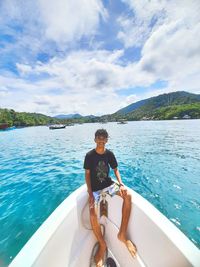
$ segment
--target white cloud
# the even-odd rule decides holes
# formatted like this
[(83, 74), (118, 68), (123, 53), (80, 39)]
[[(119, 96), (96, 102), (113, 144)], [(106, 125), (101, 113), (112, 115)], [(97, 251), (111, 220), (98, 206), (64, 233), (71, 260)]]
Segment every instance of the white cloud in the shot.
[[(54, 58), (45, 64), (40, 62), (33, 66), (18, 64), (17, 65), (21, 78), (13, 78), (8, 88), (16, 101), (15, 108), (20, 109), (38, 112), (45, 112), (47, 115), (53, 112), (60, 113), (71, 113), (74, 111), (78, 111), (83, 114), (102, 114), (114, 112), (120, 108), (126, 97), (118, 96), (117, 91), (122, 88), (127, 88), (131, 85), (147, 85), (151, 80), (150, 75), (144, 79), (140, 69), (135, 65), (124, 66), (120, 65), (120, 58), (123, 54), (123, 51), (116, 51), (110, 52), (103, 50), (99, 51), (79, 51), (71, 53), (63, 59), (58, 58)], [(6, 85), (8, 79), (2, 79), (2, 84)], [(36, 80), (30, 81), (30, 77), (38, 77)], [(5, 97), (0, 103), (6, 103)], [(58, 105), (54, 108), (55, 103)]]
[(165, 8), (167, 4), (167, 1), (151, 0), (153, 1), (143, 0), (138, 1), (136, 0), (123, 0), (123, 2), (127, 4), (131, 8), (132, 13), (127, 15), (123, 15), (118, 18), (118, 22), (121, 27), (121, 29), (118, 34), (118, 38), (124, 43), (125, 47), (140, 46), (145, 42), (153, 31), (155, 29), (162, 23), (166, 15)]
[[(197, 44), (191, 41), (191, 44), (186, 51), (184, 42), (178, 42), (179, 38), (185, 35), (192, 40), (194, 36), (179, 30), (178, 36), (174, 30), (174, 35), (170, 33), (173, 28), (173, 24), (154, 32), (145, 44), (142, 53), (141, 61), (125, 66), (121, 64), (121, 58), (123, 55), (124, 50), (118, 50), (111, 52), (104, 50), (90, 51), (82, 50), (72, 52), (64, 58), (53, 58), (47, 63), (43, 63), (39, 62), (33, 66), (25, 64), (17, 64), (21, 78), (9, 78), (10, 82), (8, 87), (8, 79), (2, 79), (2, 84), (12, 93), (15, 100), (15, 106), (17, 110), (24, 110), (38, 112), (53, 115), (60, 113), (69, 113), (78, 112), (84, 115), (91, 114), (100, 114), (113, 113), (122, 107), (139, 100), (163, 93), (178, 90), (187, 90), (195, 92), (199, 85), (198, 73), (200, 61), (195, 52), (197, 49)], [(156, 82), (158, 79), (168, 81), (168, 87), (163, 89), (153, 89), (137, 96), (134, 92), (134, 86), (147, 87)], [(124, 95), (122, 96), (118, 95), (118, 90), (127, 89), (133, 87), (133, 93), (129, 96)], [(9, 103), (8, 98), (4, 97), (0, 103)], [(175, 41), (179, 44), (176, 49), (172, 46)], [(169, 36), (167, 40), (163, 38), (169, 31)], [(36, 77), (34, 81), (30, 81), (30, 77)], [(198, 25), (196, 25), (196, 31), (198, 31)]]
[(2, 97), (2, 98), (9, 95), (9, 90), (4, 86), (3, 85), (0, 89), (0, 97)]
[(139, 1), (133, 0), (124, 0), (129, 6), (133, 12), (131, 16), (127, 17), (122, 16), (118, 21), (121, 23), (122, 29), (118, 36), (124, 43), (125, 47), (134, 46), (141, 46), (141, 58), (138, 63), (138, 67), (149, 76), (151, 73), (153, 81), (160, 80), (168, 81), (168, 88), (165, 89), (166, 91), (187, 90), (198, 93), (200, 92), (200, 83), (199, 79), (200, 75), (200, 39), (199, 35), (200, 29), (200, 18), (199, 14), (200, 10), (200, 1), (195, 0), (173, 1), (162, 1), (154, 0), (150, 1), (144, 0)]
[[(123, 49), (110, 51), (98, 47), (92, 51), (77, 49), (76, 42), (84, 36), (91, 36), (91, 40), (99, 25), (100, 17), (106, 19), (108, 15), (100, 1), (96, 0), (89, 0), (84, 2), (80, 0), (72, 1), (60, 0), (56, 2), (44, 0), (30, 1), (7, 0), (0, 15), (5, 15), (0, 18), (0, 22), (14, 20), (25, 24), (25, 28), (19, 34), (14, 45), (9, 45), (4, 48), (4, 53), (14, 53), (18, 55), (16, 65), (19, 74), (13, 75), (6, 73), (1, 73), (0, 80), (1, 87), (0, 94), (0, 106), (11, 108), (21, 111), (38, 112), (51, 115), (63, 113), (99, 114), (112, 113), (123, 107), (136, 101), (170, 91), (184, 90), (200, 94), (200, 39), (199, 35), (200, 29), (200, 20), (198, 13), (199, 1), (180, 1), (179, 8), (175, 8), (176, 1), (138, 1), (124, 0), (135, 13), (126, 17), (121, 17), (119, 21), (122, 27), (119, 36), (125, 47), (134, 46), (141, 46), (141, 58), (136, 62), (124, 64), (123, 57), (127, 51)], [(60, 57), (51, 57), (47, 63), (32, 60), (33, 55), (37, 55), (40, 50), (49, 52), (55, 48), (50, 45), (50, 40), (61, 48), (72, 46), (66, 54), (66, 50)], [(157, 80), (166, 81), (167, 87), (160, 89), (149, 89)], [(143, 87), (147, 88), (146, 92), (135, 94), (134, 87)], [(117, 94), (123, 89), (133, 89), (130, 95)], [(11, 30), (5, 22), (4, 27), (12, 35)], [(30, 59), (26, 57), (29, 52), (31, 54)]]
[(120, 108), (119, 109), (127, 106), (140, 100), (140, 96), (139, 98), (136, 94), (131, 94), (127, 96), (124, 100), (124, 101), (120, 103)]
[[(48, 74), (49, 78), (48, 81), (53, 81), (59, 88), (64, 87), (68, 91), (75, 92), (79, 92), (83, 90), (86, 92), (94, 91), (100, 95), (110, 91), (116, 91), (122, 88), (127, 88), (132, 85), (142, 85), (146, 86), (153, 81), (150, 73), (144, 80), (143, 76), (145, 72), (142, 73), (141, 68), (136, 65), (138, 64), (131, 64), (126, 66), (120, 65), (120, 59), (123, 54), (123, 51), (118, 51), (109, 52), (105, 50), (100, 50), (96, 51), (78, 51), (71, 53), (63, 59), (53, 58), (49, 63), (45, 64), (40, 63), (31, 68), (21, 65), (17, 65), (24, 75), (26, 69), (27, 74)], [(42, 81), (38, 83), (41, 84)]]
[(131, 14), (127, 15), (122, 15), (118, 20), (119, 24), (121, 28), (118, 35), (119, 39), (124, 43), (125, 47), (138, 46), (142, 46), (152, 33), (160, 28), (172, 23), (172, 22), (176, 24), (179, 29), (184, 28), (188, 28), (188, 26), (191, 30), (195, 23), (199, 22), (200, 1), (196, 0), (185, 0), (181, 1), (177, 0), (174, 1), (170, 0), (151, 0), (153, 1), (145, 0), (123, 0), (123, 2), (127, 4), (132, 12)]
[(16, 63), (16, 66), (18, 70), (22, 75), (28, 73), (32, 70), (32, 67), (30, 65), (26, 64), (24, 64)]
[[(93, 36), (98, 29), (100, 20), (106, 20), (108, 15), (100, 0), (38, 0), (34, 1), (28, 0), (6, 0), (1, 3), (0, 16), (0, 31), (12, 36), (15, 40), (13, 44), (9, 44), (1, 50), (4, 54), (7, 52), (9, 53), (15, 51), (15, 56), (19, 55), (20, 59), (24, 62), (28, 55), (32, 57), (40, 52), (45, 52), (50, 54), (58, 50), (65, 51), (73, 46), (83, 37)], [(27, 54), (23, 54), (25, 48)]]
[(39, 5), (42, 18), (45, 25), (45, 31), (46, 37), (59, 43), (65, 43), (71, 41), (79, 40), (83, 36), (94, 34), (98, 27), (99, 21), (101, 16), (104, 20), (107, 15), (105, 10), (102, 5), (101, 1), (97, 0), (59, 0), (55, 1), (43, 0), (39, 0)]
[(161, 80), (168, 81), (170, 88), (176, 90), (186, 90), (195, 91), (199, 92), (200, 88), (200, 81), (198, 82), (200, 75), (200, 38), (198, 33), (200, 30), (200, 21), (191, 29), (185, 28), (177, 29), (177, 23), (173, 23), (166, 25), (154, 32), (144, 45), (142, 52), (142, 58), (139, 64), (143, 70), (145, 70)]

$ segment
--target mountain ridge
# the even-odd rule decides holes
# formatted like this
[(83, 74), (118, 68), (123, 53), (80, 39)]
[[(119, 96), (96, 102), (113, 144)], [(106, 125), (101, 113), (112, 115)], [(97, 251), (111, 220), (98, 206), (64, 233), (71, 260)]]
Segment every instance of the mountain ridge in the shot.
[(114, 113), (101, 116), (87, 115), (89, 116), (83, 116), (79, 114), (67, 114), (69, 115), (59, 114), (63, 116), (79, 115), (78, 117), (64, 118), (58, 118), (52, 117), (37, 113), (16, 112), (12, 109), (0, 109), (0, 124), (6, 123), (10, 126), (15, 126), (19, 127), (23, 126), (28, 126), (47, 125), (53, 123), (58, 123), (67, 124), (70, 122), (81, 123), (94, 122), (98, 122), (117, 121), (123, 119), (131, 121), (138, 120), (160, 120), (183, 119), (189, 118), (194, 119), (200, 119), (200, 94), (194, 94), (183, 91), (178, 91), (170, 93), (163, 94), (136, 102), (129, 105), (121, 109)]
[(114, 113), (115, 114), (126, 114), (132, 112), (137, 109), (142, 107), (145, 105), (151, 105), (155, 108), (166, 106), (174, 105), (183, 104), (195, 103), (200, 101), (200, 94), (195, 94), (184, 91), (175, 91), (177, 92), (166, 93), (156, 96), (152, 97), (142, 100), (138, 101), (127, 106), (121, 109)]
[(53, 118), (60, 119), (68, 119), (75, 118), (79, 118), (84, 117), (78, 113), (74, 113), (72, 114), (61, 114), (54, 116), (53, 117)]

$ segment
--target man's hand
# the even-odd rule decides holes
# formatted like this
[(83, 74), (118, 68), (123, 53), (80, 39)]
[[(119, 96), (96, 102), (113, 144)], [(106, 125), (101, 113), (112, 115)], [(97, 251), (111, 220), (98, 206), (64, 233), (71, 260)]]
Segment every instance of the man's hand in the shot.
[(120, 185), (120, 193), (122, 196), (126, 196), (127, 194), (127, 190), (124, 185)]

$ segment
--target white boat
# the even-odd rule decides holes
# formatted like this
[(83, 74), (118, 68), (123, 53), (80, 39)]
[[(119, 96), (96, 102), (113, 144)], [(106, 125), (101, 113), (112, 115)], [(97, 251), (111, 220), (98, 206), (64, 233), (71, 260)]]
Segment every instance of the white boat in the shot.
[[(121, 220), (121, 212), (122, 200), (118, 195), (111, 198), (108, 194), (103, 201), (108, 201), (108, 206), (107, 217), (103, 216), (99, 218), (101, 224), (104, 225), (105, 233), (104, 233), (108, 248), (107, 258), (107, 262), (104, 266), (111, 267), (115, 266), (128, 267), (187, 267), (191, 266), (200, 267), (200, 252), (196, 246), (172, 223), (146, 200), (133, 190), (129, 189), (132, 195), (132, 209), (128, 229), (128, 237), (136, 244), (138, 252), (136, 258), (132, 258), (124, 244), (117, 239), (117, 235)], [(86, 186), (83, 185), (62, 202), (58, 207), (42, 225), (25, 245), (9, 266), (12, 267), (88, 267), (92, 266), (94, 248), (97, 241), (90, 229), (90, 225)]]
[(58, 124), (54, 125), (50, 125), (49, 128), (50, 130), (59, 129), (63, 129), (67, 126), (66, 125)]

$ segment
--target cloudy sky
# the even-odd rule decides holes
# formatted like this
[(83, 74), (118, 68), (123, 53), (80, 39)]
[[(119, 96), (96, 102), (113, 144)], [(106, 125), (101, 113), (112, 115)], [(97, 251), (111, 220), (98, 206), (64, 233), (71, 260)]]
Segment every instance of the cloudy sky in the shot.
[(87, 115), (91, 114), (98, 115), (112, 113), (127, 105), (142, 99), (168, 92), (182, 90), (200, 94), (200, 0), (72, 0), (2, 0), (0, 4), (0, 108), (11, 108), (17, 111), (37, 112), (49, 115), (76, 113)]

